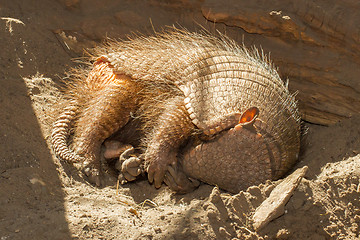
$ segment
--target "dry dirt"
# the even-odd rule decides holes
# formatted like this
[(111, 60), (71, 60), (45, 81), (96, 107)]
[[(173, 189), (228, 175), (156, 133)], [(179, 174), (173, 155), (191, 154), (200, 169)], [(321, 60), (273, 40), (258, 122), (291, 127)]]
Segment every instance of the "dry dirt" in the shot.
[(121, 186), (117, 191), (116, 184), (100, 189), (89, 185), (72, 166), (55, 159), (48, 145), (50, 110), (58, 98), (57, 84), (69, 67), (78, 64), (72, 60), (81, 55), (82, 47), (90, 47), (106, 37), (122, 37), (134, 30), (146, 34), (165, 25), (179, 23), (191, 30), (199, 29), (195, 21), (210, 29), (210, 25), (190, 7), (203, 1), (142, 1), (48, 0), (0, 0), (0, 170), (0, 240), (25, 239), (360, 239), (360, 116), (355, 115), (329, 127), (306, 123), (308, 131), (304, 138), (302, 158), (295, 168), (308, 165), (308, 172), (286, 205), (284, 214), (257, 232), (253, 229), (251, 218), (255, 210), (281, 180), (254, 186), (235, 195), (224, 192), (215, 187), (204, 184), (192, 193), (184, 195), (176, 195), (165, 186), (157, 190), (145, 180)]

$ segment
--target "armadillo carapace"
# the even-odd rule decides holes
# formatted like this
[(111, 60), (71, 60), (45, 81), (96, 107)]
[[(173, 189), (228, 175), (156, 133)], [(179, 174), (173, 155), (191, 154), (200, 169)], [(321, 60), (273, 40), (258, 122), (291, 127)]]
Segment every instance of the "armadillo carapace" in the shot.
[(122, 171), (132, 181), (144, 168), (150, 182), (159, 188), (163, 181), (176, 191), (186, 191), (199, 180), (216, 185), (228, 191), (235, 192), (254, 184), (258, 184), (268, 179), (277, 179), (286, 173), (297, 161), (300, 144), (300, 120), (295, 99), (272, 65), (255, 50), (248, 50), (223, 36), (216, 37), (209, 34), (172, 30), (152, 37), (141, 37), (124, 41), (112, 42), (96, 49), (91, 69), (78, 72), (77, 77), (67, 84), (67, 92), (65, 96), (67, 105), (54, 123), (52, 141), (54, 151), (59, 158), (73, 162), (81, 162), (85, 173), (94, 184), (101, 185), (100, 152), (101, 146), (108, 137), (117, 132), (121, 135), (125, 125), (138, 120), (141, 128), (140, 143), (138, 147), (141, 151), (133, 162), (124, 161)]

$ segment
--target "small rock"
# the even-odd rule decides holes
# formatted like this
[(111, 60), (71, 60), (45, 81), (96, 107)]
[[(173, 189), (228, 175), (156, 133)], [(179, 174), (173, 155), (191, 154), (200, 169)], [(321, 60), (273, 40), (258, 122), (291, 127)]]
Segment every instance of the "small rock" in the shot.
[(217, 220), (217, 218), (219, 214), (215, 209), (209, 209), (207, 213), (207, 218), (208, 216), (209, 220)]
[(231, 236), (226, 230), (224, 227), (219, 227), (219, 232), (223, 240), (224, 239), (229, 239)]
[(271, 193), (269, 197), (257, 208), (253, 217), (253, 225), (256, 230), (260, 229), (266, 225), (271, 221), (276, 218), (284, 214), (285, 210), (284, 207), (292, 195), (298, 185), (305, 174), (308, 168), (306, 165), (305, 167), (298, 169), (291, 174), (287, 177), (277, 186), (275, 188)]
[(290, 234), (289, 230), (285, 229), (281, 229), (277, 232), (276, 237), (276, 239), (283, 240), (289, 239), (290, 235)]
[(218, 187), (214, 187), (211, 194), (210, 193), (209, 200), (210, 202), (216, 205), (216, 203), (218, 203), (222, 201), (221, 199), (220, 192)]

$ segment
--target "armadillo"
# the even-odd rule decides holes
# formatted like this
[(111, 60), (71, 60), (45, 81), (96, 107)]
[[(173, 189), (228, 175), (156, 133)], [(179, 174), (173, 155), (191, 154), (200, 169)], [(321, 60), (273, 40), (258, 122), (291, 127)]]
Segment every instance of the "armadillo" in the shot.
[[(55, 154), (61, 159), (72, 162), (81, 162), (83, 170), (91, 182), (101, 186), (100, 149), (105, 140), (116, 132), (120, 134), (132, 121), (139, 121), (141, 130), (139, 148), (141, 153), (137, 159), (138, 170), (129, 172), (136, 177), (140, 173), (140, 164), (146, 170), (149, 181), (159, 188), (164, 181), (173, 189), (180, 192), (185, 191), (198, 180), (215, 185), (231, 192), (236, 192), (249, 186), (263, 182), (268, 179), (277, 179), (284, 175), (297, 161), (300, 147), (301, 122), (294, 94), (289, 93), (287, 83), (283, 81), (270, 61), (256, 50), (250, 50), (222, 35), (216, 36), (206, 33), (192, 33), (187, 31), (174, 29), (148, 37), (137, 37), (129, 40), (113, 41), (94, 50), (92, 67), (77, 71), (72, 81), (67, 83), (65, 101), (67, 105), (54, 123), (52, 134), (52, 144)], [(134, 131), (140, 129), (133, 127)]]

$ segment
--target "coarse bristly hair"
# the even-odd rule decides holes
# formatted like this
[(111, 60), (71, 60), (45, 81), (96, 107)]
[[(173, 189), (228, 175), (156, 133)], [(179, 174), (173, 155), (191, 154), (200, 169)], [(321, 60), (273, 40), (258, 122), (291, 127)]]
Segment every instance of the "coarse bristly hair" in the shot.
[[(233, 40), (218, 32), (216, 36), (205, 31), (195, 32), (190, 32), (184, 29), (168, 28), (162, 32), (156, 33), (152, 36), (147, 36), (139, 35), (131, 36), (124, 40), (109, 40), (103, 45), (96, 48), (91, 51), (92, 57), (90, 58), (93, 62), (101, 56), (110, 56), (115, 53), (119, 53), (115, 62), (123, 63), (121, 67), (122, 74), (130, 75), (134, 79), (144, 85), (143, 94), (148, 102), (144, 105), (152, 105), (151, 111), (145, 110), (141, 113), (153, 119), (153, 113), (159, 113), (169, 97), (173, 97), (177, 95), (183, 95), (183, 92), (178, 87), (181, 83), (183, 67), (191, 61), (183, 57), (194, 55), (194, 49), (199, 52), (195, 53), (199, 58), (211, 53), (202, 52), (205, 48), (211, 51), (224, 51), (239, 55), (245, 58), (253, 64), (256, 68), (263, 69), (279, 81), (276, 84), (284, 85), (269, 57), (265, 55), (263, 51), (253, 47), (249, 49), (243, 45), (239, 45)], [(137, 63), (141, 62), (142, 67), (134, 70), (132, 65), (127, 65), (128, 58)], [(168, 58), (165, 62), (161, 58)], [(154, 94), (161, 91), (160, 95)], [(138, 57), (142, 59), (133, 59)]]
[[(253, 67), (267, 73), (273, 81), (268, 82), (274, 89), (287, 87), (280, 77), (272, 63), (262, 50), (255, 49), (255, 47), (248, 49), (243, 45), (238, 45), (235, 41), (220, 33), (215, 36), (207, 32), (203, 31), (196, 33), (182, 29), (170, 28), (162, 32), (156, 33), (152, 36), (134, 36), (124, 40), (109, 40), (102, 45), (90, 50), (90, 57), (83, 62), (87, 63), (96, 61), (102, 56), (106, 56), (114, 67), (114, 71), (129, 76), (135, 81), (142, 86), (138, 95), (140, 108), (132, 117), (141, 118), (143, 123), (144, 132), (149, 133), (145, 138), (145, 142), (149, 139), (151, 135), (159, 115), (166, 110), (166, 107), (171, 99), (177, 96), (184, 96), (184, 93), (179, 86), (183, 85), (186, 80), (186, 68), (193, 65), (196, 60), (211, 57), (211, 53), (224, 52), (239, 56), (247, 60)], [(80, 108), (85, 106), (91, 96), (91, 91), (87, 89), (85, 81), (88, 74), (91, 70), (91, 66), (88, 66), (71, 71), (73, 81), (66, 82), (67, 88), (66, 93), (68, 101), (76, 99), (77, 103)], [(301, 121), (297, 111), (296, 102), (293, 95), (284, 92), (284, 100), (279, 104), (284, 109), (288, 110), (297, 123)], [(279, 126), (279, 131), (281, 130), (283, 126)]]
[[(151, 36), (146, 36), (138, 34), (129, 35), (126, 39), (114, 40), (116, 39), (109, 39), (102, 45), (96, 47), (89, 51), (90, 55), (90, 60), (95, 61), (100, 56), (110, 54), (116, 52), (132, 52), (136, 53), (145, 49), (149, 52), (154, 51), (162, 53), (166, 47), (172, 50), (174, 54), (173, 57), (175, 57), (177, 51), (182, 48), (187, 50), (203, 48), (213, 49), (227, 51), (245, 57), (260, 67), (265, 69), (271, 73), (278, 76), (277, 70), (270, 59), (261, 48), (259, 49), (254, 46), (247, 48), (244, 44), (240, 45), (238, 44), (232, 39), (218, 31), (214, 35), (205, 30), (201, 30), (198, 32), (191, 32), (185, 29), (180, 29), (173, 27), (169, 27), (160, 32), (156, 32)], [(154, 61), (154, 60), (151, 56), (151, 60)]]

